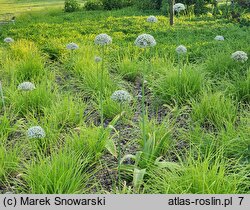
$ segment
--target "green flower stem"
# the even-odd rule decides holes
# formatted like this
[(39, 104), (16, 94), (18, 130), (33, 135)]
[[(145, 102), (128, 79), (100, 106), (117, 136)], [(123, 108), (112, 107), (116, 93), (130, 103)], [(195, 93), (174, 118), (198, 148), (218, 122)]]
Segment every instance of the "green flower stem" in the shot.
[(101, 126), (104, 127), (104, 121), (103, 106), (103, 92), (104, 94), (103, 89), (104, 89), (103, 84), (104, 67), (105, 55), (105, 46), (102, 46), (102, 62), (101, 67), (100, 82), (100, 89), (99, 91), (100, 95), (99, 93), (100, 101), (100, 108), (101, 122)]
[(144, 49), (144, 65), (143, 69), (142, 82), (142, 98), (141, 102), (142, 110), (142, 131), (143, 143), (143, 147), (145, 147), (146, 143), (146, 136), (145, 119), (145, 114), (146, 116), (145, 107), (145, 84), (144, 80), (145, 81), (146, 65), (146, 49)]
[(3, 107), (4, 113), (6, 109), (5, 107), (5, 104), (3, 91), (2, 84), (0, 80), (0, 88), (1, 96)]
[[(121, 183), (121, 136), (119, 131), (118, 140), (118, 188), (120, 191)], [(122, 103), (120, 103), (119, 107), (121, 112), (120, 113), (120, 117), (122, 117)]]

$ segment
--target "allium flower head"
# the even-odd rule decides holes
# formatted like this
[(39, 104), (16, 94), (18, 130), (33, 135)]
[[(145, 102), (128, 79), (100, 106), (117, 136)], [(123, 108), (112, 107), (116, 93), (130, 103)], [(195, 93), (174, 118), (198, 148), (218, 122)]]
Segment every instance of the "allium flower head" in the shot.
[(176, 52), (179, 54), (185, 54), (187, 52), (187, 48), (183, 45), (179, 45), (176, 49)]
[(77, 44), (73, 43), (70, 43), (66, 45), (66, 48), (70, 50), (74, 50), (79, 49), (79, 46)]
[(124, 90), (118, 90), (116, 91), (112, 94), (111, 99), (119, 103), (128, 103), (130, 102), (132, 98), (130, 94), (128, 92)]
[(176, 3), (176, 5), (175, 3), (173, 7), (174, 11), (175, 11), (179, 13), (181, 11), (186, 9), (184, 4), (180, 3)]
[(94, 56), (96, 57), (94, 59), (96, 63), (98, 63), (102, 61), (102, 58), (98, 56)]
[(18, 90), (29, 91), (31, 91), (35, 89), (35, 85), (33, 83), (29, 82), (24, 82), (18, 85)]
[(243, 51), (237, 51), (233, 53), (232, 52), (231, 58), (236, 61), (238, 62), (242, 62), (243, 63), (247, 61), (248, 59), (247, 53), (246, 53)]
[(224, 41), (224, 37), (219, 35), (217, 35), (214, 39), (217, 41)]
[(4, 39), (4, 42), (9, 43), (13, 43), (14, 41), (15, 40), (9, 37), (8, 37)]
[(100, 45), (102, 46), (107, 45), (112, 43), (112, 39), (109, 35), (105, 34), (100, 34), (96, 36), (94, 41), (96, 45)]
[(152, 47), (156, 45), (156, 42), (153, 36), (148, 34), (141, 34), (143, 35), (139, 35), (135, 41), (135, 45), (141, 48)]
[(154, 16), (150, 16), (147, 18), (147, 22), (155, 23), (159, 20)]
[(45, 137), (46, 136), (45, 132), (43, 128), (39, 126), (32, 126), (34, 127), (30, 127), (27, 132), (27, 136), (30, 138), (38, 138), (40, 139)]

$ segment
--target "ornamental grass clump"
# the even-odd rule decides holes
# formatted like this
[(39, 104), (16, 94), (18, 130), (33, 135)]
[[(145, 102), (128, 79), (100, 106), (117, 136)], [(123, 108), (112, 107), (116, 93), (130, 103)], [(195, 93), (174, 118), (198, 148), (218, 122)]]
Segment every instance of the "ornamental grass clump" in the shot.
[(144, 51), (144, 65), (142, 75), (142, 101), (141, 99), (142, 111), (141, 115), (142, 121), (142, 130), (143, 142), (144, 148), (146, 145), (146, 138), (145, 121), (145, 114), (146, 116), (145, 107), (145, 79), (146, 61), (146, 49), (149, 48), (153, 47), (156, 45), (156, 41), (152, 35), (148, 34), (142, 34), (137, 37), (134, 44), (138, 47), (143, 49)]
[(99, 98), (100, 102), (100, 108), (101, 122), (101, 126), (104, 127), (104, 122), (103, 105), (103, 92), (104, 86), (103, 82), (104, 70), (105, 54), (105, 50), (106, 46), (111, 44), (112, 42), (112, 38), (108, 35), (104, 33), (103, 33), (96, 36), (94, 42), (96, 45), (101, 47), (101, 57), (97, 59), (95, 57), (95, 63), (98, 59), (98, 62), (102, 62), (101, 65), (101, 71), (99, 75), (98, 70), (97, 68), (98, 78), (100, 82)]
[(30, 127), (27, 131), (27, 134), (28, 138), (33, 139), (33, 138), (40, 139), (45, 138), (46, 134), (43, 128), (39, 126), (32, 126), (34, 127)]
[(232, 52), (231, 58), (236, 61), (239, 62), (243, 63), (247, 61), (248, 59), (247, 53), (246, 53), (243, 51), (237, 51), (233, 53)]
[(29, 82), (24, 82), (18, 85), (18, 90), (27, 91), (31, 91), (35, 89), (35, 85), (33, 83)]

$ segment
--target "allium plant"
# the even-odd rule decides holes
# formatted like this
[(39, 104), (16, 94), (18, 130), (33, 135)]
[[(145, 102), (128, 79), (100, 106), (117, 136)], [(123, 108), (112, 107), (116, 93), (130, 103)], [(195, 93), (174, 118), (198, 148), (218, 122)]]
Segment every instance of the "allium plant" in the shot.
[(8, 37), (4, 39), (4, 42), (7, 43), (13, 43), (14, 41), (15, 40), (10, 37)]
[(70, 43), (66, 45), (66, 48), (69, 50), (74, 50), (79, 49), (79, 46), (77, 44), (73, 43)]
[(24, 82), (18, 85), (18, 90), (27, 91), (31, 91), (35, 89), (35, 85), (33, 83), (29, 82)]
[(214, 39), (217, 41), (224, 41), (224, 37), (219, 35), (217, 35)]
[[(132, 99), (131, 95), (126, 91), (124, 90), (117, 90), (111, 95), (111, 99), (116, 102), (119, 103), (121, 112), (122, 114), (123, 106), (123, 105), (128, 104)], [(120, 188), (121, 180), (120, 170), (121, 162), (121, 137), (119, 133), (118, 146), (118, 185)]]
[[(99, 92), (100, 106), (101, 124), (102, 127), (104, 127), (104, 123), (103, 106), (103, 91), (104, 87), (103, 82), (104, 70), (105, 52), (105, 50), (106, 46), (112, 43), (112, 39), (109, 35), (105, 34), (100, 34), (96, 36), (94, 42), (95, 44), (101, 47), (101, 62), (102, 60), (101, 66), (100, 79), (99, 77), (100, 83), (100, 88)], [(99, 61), (100, 63), (100, 59), (98, 59)], [(99, 74), (97, 71), (98, 75), (100, 75)], [(98, 69), (96, 70), (98, 71)], [(95, 60), (96, 62), (96, 59)]]
[(180, 3), (175, 3), (177, 4), (174, 4), (173, 8), (175, 12), (177, 12), (178, 15), (180, 13), (178, 12), (184, 11), (186, 9), (184, 4)]
[(33, 138), (42, 139), (40, 138), (45, 138), (46, 134), (43, 128), (39, 126), (32, 126), (34, 127), (30, 127), (27, 131), (27, 134), (28, 138), (32, 139)]
[(181, 63), (180, 58), (187, 53), (187, 49), (184, 45), (180, 45), (176, 48), (176, 52), (178, 56), (178, 62), (179, 70), (178, 68), (179, 72), (179, 77), (181, 73)]
[(154, 23), (155, 23), (159, 20), (154, 16), (150, 16), (147, 18), (147, 22)]
[(231, 58), (236, 61), (239, 62), (243, 63), (247, 61), (248, 59), (247, 53), (246, 53), (243, 51), (237, 51), (233, 53), (232, 52)]
[(143, 142), (144, 148), (146, 145), (146, 137), (145, 118), (146, 114), (145, 109), (145, 78), (146, 60), (146, 49), (149, 48), (154, 47), (156, 44), (156, 42), (153, 36), (148, 34), (144, 34), (140, 35), (136, 38), (135, 43), (136, 46), (143, 49), (144, 51), (144, 65), (142, 75), (142, 98), (141, 102), (142, 106), (142, 112), (141, 116), (142, 122), (142, 130)]

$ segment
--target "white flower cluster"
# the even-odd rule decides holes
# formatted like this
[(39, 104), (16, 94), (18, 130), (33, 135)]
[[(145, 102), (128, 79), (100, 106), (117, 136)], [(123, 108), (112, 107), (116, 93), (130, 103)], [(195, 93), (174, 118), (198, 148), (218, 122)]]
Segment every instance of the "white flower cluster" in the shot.
[(13, 43), (14, 41), (15, 40), (9, 37), (8, 37), (4, 39), (4, 42), (9, 43)]
[(176, 3), (176, 5), (175, 3), (173, 7), (174, 11), (175, 11), (179, 13), (181, 11), (186, 9), (184, 4), (180, 3)]
[(135, 45), (141, 48), (152, 47), (156, 45), (156, 42), (153, 36), (148, 34), (141, 34), (143, 35), (139, 35), (135, 41)]
[(98, 56), (95, 56), (94, 60), (97, 64), (98, 63), (102, 61), (102, 58)]
[(100, 34), (96, 36), (94, 41), (96, 45), (100, 45), (102, 46), (107, 45), (112, 43), (112, 39), (109, 35), (105, 34)]
[(74, 50), (79, 49), (79, 46), (77, 44), (73, 43), (70, 43), (66, 45), (66, 48), (70, 50)]
[(27, 132), (27, 136), (30, 138), (40, 138), (38, 139), (43, 138), (46, 136), (45, 132), (43, 128), (39, 126), (32, 126), (34, 127), (30, 127)]
[(247, 53), (246, 53), (243, 51), (237, 51), (233, 53), (232, 52), (231, 58), (236, 61), (238, 62), (242, 62), (243, 63), (247, 61), (248, 59)]
[(147, 18), (147, 22), (155, 23), (159, 20), (154, 16), (150, 16)]
[(116, 91), (112, 94), (111, 99), (119, 103), (128, 103), (130, 102), (132, 98), (130, 94), (128, 92), (124, 90), (118, 90)]
[(33, 83), (29, 82), (24, 82), (18, 85), (18, 90), (29, 91), (31, 91), (35, 89), (35, 85)]
[(176, 49), (176, 52), (179, 54), (185, 54), (187, 52), (187, 48), (183, 45), (179, 45)]
[(217, 35), (214, 39), (217, 41), (224, 41), (224, 37), (219, 35)]

